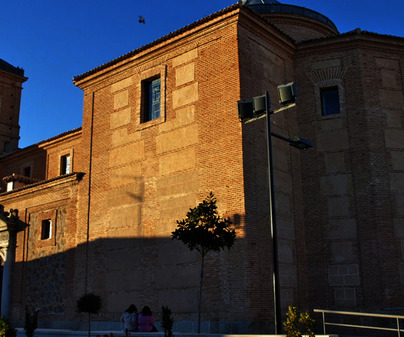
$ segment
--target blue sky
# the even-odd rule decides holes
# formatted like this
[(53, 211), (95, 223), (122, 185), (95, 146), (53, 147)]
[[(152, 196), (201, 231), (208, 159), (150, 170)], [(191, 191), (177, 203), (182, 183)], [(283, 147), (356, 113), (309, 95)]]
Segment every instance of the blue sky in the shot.
[[(28, 79), (24, 84), (20, 115), (21, 137), (19, 145), (23, 148), (82, 125), (82, 108), (83, 92), (72, 84), (72, 78), (142, 46), (208, 15), (234, 4), (237, 0), (79, 0), (2, 0), (0, 9), (0, 57), (15, 66), (23, 68)], [(279, 2), (306, 7), (317, 11), (327, 16), (334, 22), (341, 33), (357, 28), (382, 34), (404, 36), (404, 21), (401, 16), (404, 11), (404, 0), (367, 1), (363, 0), (295, 0), (283, 1)], [(145, 18), (147, 24), (138, 24), (139, 14)]]

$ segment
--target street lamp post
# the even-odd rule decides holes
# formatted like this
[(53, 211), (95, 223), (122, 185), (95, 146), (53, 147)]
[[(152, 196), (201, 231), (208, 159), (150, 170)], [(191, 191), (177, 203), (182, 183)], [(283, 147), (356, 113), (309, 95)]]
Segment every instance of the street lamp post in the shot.
[(276, 213), (274, 180), (273, 157), (273, 153), (271, 131), (271, 115), (269, 111), (270, 106), (267, 106), (266, 117), (266, 132), (267, 142), (268, 164), (268, 170), (269, 178), (268, 176), (269, 199), (270, 225), (272, 245), (273, 267), (273, 273), (272, 278), (273, 286), (274, 308), (274, 314), (275, 334), (280, 334), (281, 332), (282, 321), (281, 316), (280, 290), (279, 279), (279, 270), (278, 247), (276, 217)]
[(282, 326), (280, 296), (279, 273), (278, 243), (277, 238), (276, 213), (274, 178), (273, 159), (272, 136), (288, 142), (290, 145), (302, 150), (306, 149), (313, 146), (310, 142), (298, 137), (291, 138), (279, 135), (271, 131), (271, 114), (285, 110), (296, 105), (295, 100), (296, 96), (294, 83), (278, 86), (278, 90), (282, 107), (275, 111), (271, 111), (270, 96), (268, 92), (263, 96), (256, 97), (252, 100), (246, 100), (238, 101), (238, 106), (239, 116), (243, 123), (248, 123), (266, 116), (266, 128), (268, 163), (268, 177), (269, 199), (270, 225), (272, 246), (273, 268), (272, 284), (273, 288), (274, 314), (275, 334), (281, 334)]

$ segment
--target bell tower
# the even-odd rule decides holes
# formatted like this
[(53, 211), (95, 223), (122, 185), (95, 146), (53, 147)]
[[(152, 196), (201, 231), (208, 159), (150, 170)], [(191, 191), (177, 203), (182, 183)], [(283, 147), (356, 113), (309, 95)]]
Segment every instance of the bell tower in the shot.
[(22, 85), (28, 78), (24, 77), (24, 70), (13, 66), (0, 58), (0, 156), (4, 154), (11, 153), (18, 149), (19, 135), (20, 128), (19, 123), (20, 106)]

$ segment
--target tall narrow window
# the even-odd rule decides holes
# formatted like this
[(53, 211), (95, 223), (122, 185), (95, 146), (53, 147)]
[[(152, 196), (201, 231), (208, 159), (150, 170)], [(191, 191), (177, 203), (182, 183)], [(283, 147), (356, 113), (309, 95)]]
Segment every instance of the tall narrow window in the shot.
[(338, 88), (339, 87), (335, 86), (333, 87), (329, 87), (320, 89), (321, 98), (322, 110), (322, 115), (326, 116), (327, 115), (331, 115), (338, 114), (340, 113), (339, 96)]
[(161, 82), (161, 78), (156, 78), (154, 79), (145, 81), (143, 85), (144, 105), (142, 122), (150, 121), (156, 119), (160, 117)]
[(52, 221), (49, 219), (45, 219), (47, 220), (42, 220), (41, 236), (41, 240), (43, 240), (50, 239), (52, 236)]
[(61, 156), (60, 170), (60, 174), (62, 175), (71, 173), (71, 156), (69, 155), (63, 155), (65, 156)]

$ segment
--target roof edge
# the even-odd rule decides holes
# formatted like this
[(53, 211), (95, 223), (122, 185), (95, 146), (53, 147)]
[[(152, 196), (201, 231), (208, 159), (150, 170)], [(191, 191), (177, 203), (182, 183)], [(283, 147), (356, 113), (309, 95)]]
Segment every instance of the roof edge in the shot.
[(15, 189), (11, 191), (0, 192), (0, 197), (11, 196), (14, 194), (39, 186), (48, 184), (50, 183), (59, 182), (59, 180), (62, 184), (65, 180), (66, 182), (75, 181), (79, 181), (84, 177), (85, 173), (83, 172), (72, 172), (72, 173), (55, 177), (50, 179), (38, 181), (22, 187)]
[(13, 152), (0, 155), (0, 159), (1, 159), (18, 154), (22, 151), (27, 151), (31, 149), (33, 149), (44, 143), (56, 140), (59, 138), (61, 138), (74, 133), (79, 132), (82, 130), (82, 126), (76, 128), (62, 133), (58, 135), (52, 137), (33, 144), (27, 146), (23, 148), (19, 148), (15, 151)]
[(73, 79), (74, 84), (102, 70), (112, 66), (126, 59), (152, 47), (169, 40), (170, 39), (183, 33), (192, 28), (194, 28), (215, 18), (222, 15), (230, 12), (240, 7), (238, 4), (233, 4), (233, 5), (214, 13), (207, 16), (166, 35), (138, 48), (110, 61), (99, 66), (82, 74), (74, 76)]
[(24, 69), (19, 67), (16, 67), (12, 65), (4, 60), (0, 58), (0, 70), (1, 70), (17, 75), (21, 77), (24, 77)]
[(336, 40), (341, 39), (352, 36), (368, 36), (378, 38), (387, 38), (394, 39), (398, 41), (404, 42), (404, 37), (386, 34), (381, 34), (360, 29), (362, 28), (357, 28), (355, 29), (338, 35), (332, 36), (328, 36), (315, 39), (304, 40), (300, 41), (297, 42), (296, 45), (299, 46), (306, 44), (318, 42), (325, 40), (329, 40), (332, 39)]

